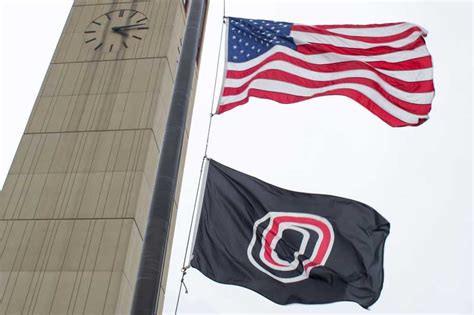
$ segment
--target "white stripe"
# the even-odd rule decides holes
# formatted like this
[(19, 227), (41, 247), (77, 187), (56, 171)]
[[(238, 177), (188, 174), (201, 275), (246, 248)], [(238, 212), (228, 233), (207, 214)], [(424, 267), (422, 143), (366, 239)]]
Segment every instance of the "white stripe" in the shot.
[(391, 47), (396, 48), (402, 47), (411, 43), (415, 41), (422, 36), (422, 32), (416, 31), (411, 34), (405, 38), (390, 42), (380, 43), (369, 43), (361, 41), (349, 39), (331, 35), (326, 35), (307, 32), (293, 31), (289, 34), (294, 40), (297, 45), (312, 43), (319, 44), (328, 44), (333, 45), (338, 47), (353, 48), (360, 48), (364, 49), (383, 46), (387, 46)]
[(377, 71), (381, 72), (391, 77), (401, 80), (409, 82), (415, 82), (420, 81), (433, 80), (433, 68), (424, 68), (426, 69), (411, 70), (395, 71), (391, 70), (377, 69)]
[(227, 78), (225, 82), (225, 87), (240, 87), (250, 80), (257, 74), (266, 70), (275, 69), (296, 75), (296, 76), (311, 80), (320, 81), (328, 81), (346, 78), (366, 78), (376, 82), (385, 90), (390, 94), (401, 100), (416, 104), (430, 104), (434, 96), (434, 92), (422, 93), (411, 93), (400, 90), (387, 83), (375, 73), (369, 70), (352, 70), (336, 72), (318, 72), (309, 70), (283, 61), (273, 61), (265, 65), (252, 75), (239, 79), (231, 79)]
[(419, 122), (420, 119), (429, 117), (426, 115), (416, 115), (408, 112), (396, 106), (384, 98), (383, 96), (373, 89), (364, 85), (350, 83), (336, 84), (328, 87), (318, 88), (307, 88), (286, 82), (264, 79), (256, 79), (241, 93), (237, 95), (227, 96), (222, 97), (222, 105), (236, 102), (246, 98), (250, 88), (266, 91), (275, 92), (304, 97), (311, 97), (316, 94), (342, 88), (355, 90), (361, 93), (370, 99), (386, 112), (408, 124), (415, 124)]
[(336, 33), (347, 35), (359, 36), (376, 37), (381, 37), (395, 35), (403, 32), (413, 27), (420, 27), (423, 31), (425, 35), (428, 34), (426, 30), (419, 26), (411, 23), (396, 24), (398, 25), (376, 27), (358, 28), (330, 28), (326, 30)]
[(313, 64), (328, 64), (346, 61), (356, 61), (371, 62), (375, 61), (398, 62), (426, 56), (430, 55), (427, 49), (426, 45), (421, 46), (409, 51), (401, 51), (387, 54), (371, 56), (345, 55), (334, 53), (329, 53), (310, 55), (306, 55), (285, 46), (277, 45), (271, 48), (270, 50), (255, 58), (245, 62), (239, 63), (227, 62), (227, 69), (229, 70), (242, 71), (253, 67), (259, 64), (265, 59), (278, 52), (285, 53), (286, 55), (294, 57)]

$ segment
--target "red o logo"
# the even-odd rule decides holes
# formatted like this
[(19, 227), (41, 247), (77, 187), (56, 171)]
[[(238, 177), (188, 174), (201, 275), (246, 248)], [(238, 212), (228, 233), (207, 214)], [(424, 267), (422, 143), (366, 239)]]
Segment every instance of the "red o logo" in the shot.
[(332, 226), (328, 220), (320, 216), (306, 213), (276, 212), (270, 212), (255, 222), (253, 229), (253, 235), (247, 251), (248, 258), (253, 266), (280, 282), (289, 283), (301, 281), (308, 278), (310, 273), (313, 268), (324, 265), (330, 254), (334, 241), (334, 232)]

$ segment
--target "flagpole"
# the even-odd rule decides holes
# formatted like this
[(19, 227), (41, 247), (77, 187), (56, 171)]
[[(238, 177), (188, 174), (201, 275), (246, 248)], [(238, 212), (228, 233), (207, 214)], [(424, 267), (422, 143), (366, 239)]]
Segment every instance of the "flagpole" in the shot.
[(199, 193), (197, 203), (196, 215), (193, 219), (194, 225), (190, 242), (191, 242), (190, 253), (189, 257), (185, 257), (186, 262), (184, 267), (188, 267), (193, 257), (193, 254), (196, 238), (199, 225), (202, 208), (207, 178), (210, 160), (206, 156), (204, 159), (203, 174), (201, 180), (199, 189)]
[(228, 50), (228, 43), (230, 23), (229, 22), (229, 17), (225, 16), (225, 11), (224, 13), (224, 25), (226, 25), (225, 33), (224, 46), (224, 67), (222, 79), (220, 92), (218, 100), (218, 105), (216, 108), (216, 113), (220, 112), (219, 111), (219, 106), (222, 102), (223, 93), (225, 80), (227, 73)]
[(131, 310), (131, 314), (138, 315), (156, 314), (160, 297), (160, 290), (163, 274), (170, 228), (170, 221), (174, 203), (181, 154), (189, 103), (190, 99), (198, 50), (205, 14), (206, 0), (192, 0), (189, 9), (181, 54), (176, 76), (171, 103), (160, 155), (158, 167), (143, 246)]

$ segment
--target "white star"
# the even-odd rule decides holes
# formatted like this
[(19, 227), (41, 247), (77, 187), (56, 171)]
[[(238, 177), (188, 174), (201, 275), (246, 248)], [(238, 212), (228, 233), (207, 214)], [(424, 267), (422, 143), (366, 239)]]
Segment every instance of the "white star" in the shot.
[(239, 43), (243, 42), (242, 41), (242, 39), (239, 39)]
[(281, 30), (276, 30), (276, 33), (279, 33), (280, 31)]
[(238, 57), (237, 56), (233, 56), (233, 59), (237, 59)]
[(251, 54), (247, 54), (246, 57), (249, 57), (250, 55)]
[(261, 50), (262, 49), (258, 49), (257, 52), (260, 52)]
[(232, 39), (236, 39), (236, 36), (232, 36)]
[(234, 44), (233, 49), (237, 49), (237, 46), (235, 45)]
[(240, 50), (240, 53), (243, 54), (244, 52), (244, 50)]
[(246, 41), (245, 46), (248, 46), (250, 44), (247, 42)]
[(277, 44), (280, 44), (280, 41), (276, 41)]
[(241, 30), (236, 31), (239, 33), (241, 33)]
[(276, 27), (271, 27), (272, 30), (276, 29), (274, 28)]
[(252, 46), (251, 49), (255, 49), (255, 46)]

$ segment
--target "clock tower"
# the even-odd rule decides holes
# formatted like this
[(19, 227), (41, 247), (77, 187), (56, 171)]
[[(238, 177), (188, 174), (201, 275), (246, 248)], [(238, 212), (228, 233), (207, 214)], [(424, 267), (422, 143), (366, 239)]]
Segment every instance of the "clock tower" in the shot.
[[(0, 314), (67, 314), (71, 313), (102, 314), (129, 313), (157, 168), (185, 26), (186, 1), (170, 0), (75, 0), (22, 138), (0, 197)], [(165, 266), (160, 291), (160, 313), (164, 298), (167, 266)], [(183, 151), (186, 147), (190, 121), (188, 116)], [(171, 219), (173, 223), (178, 199), (177, 194)], [(170, 243), (175, 225), (171, 224)], [(181, 177), (184, 161), (184, 154), (181, 159)], [(172, 247), (168, 244), (168, 256)]]

